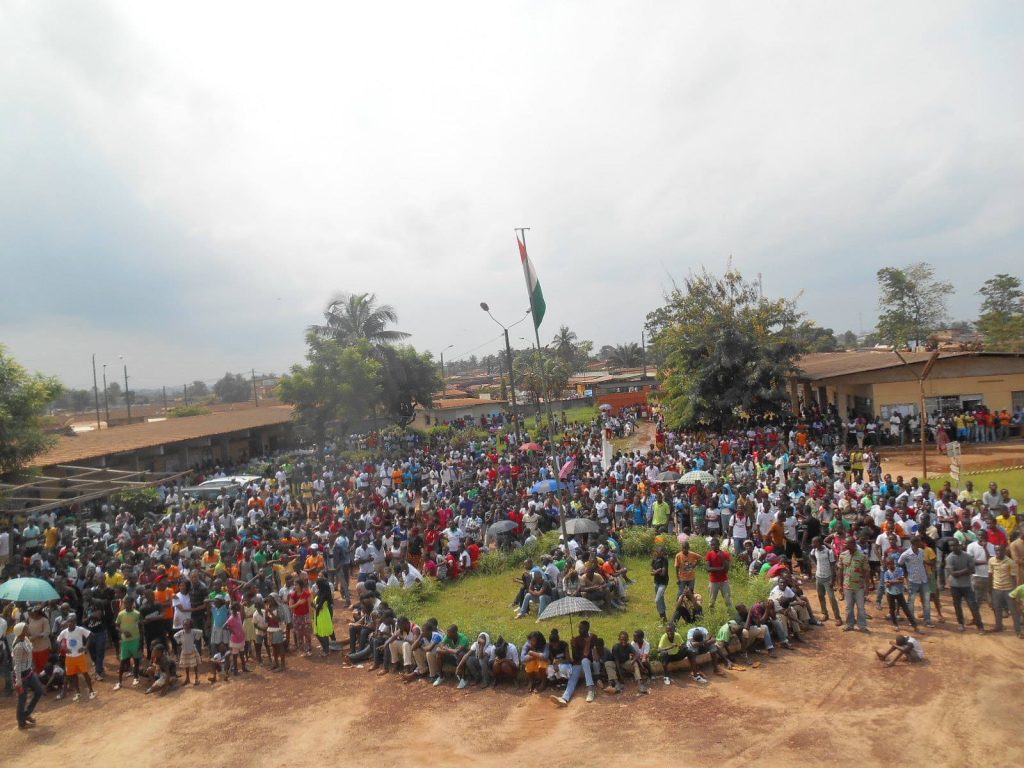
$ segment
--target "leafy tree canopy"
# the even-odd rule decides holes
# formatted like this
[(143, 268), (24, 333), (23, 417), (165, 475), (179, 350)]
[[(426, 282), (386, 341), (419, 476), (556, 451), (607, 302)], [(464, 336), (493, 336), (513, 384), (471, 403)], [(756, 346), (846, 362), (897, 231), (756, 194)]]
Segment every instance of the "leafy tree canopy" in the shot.
[(658, 374), (663, 378), (662, 400), (670, 425), (677, 427), (707, 424), (720, 428), (745, 415), (755, 416), (776, 413), (786, 407), (786, 376), (795, 369), (795, 359), (806, 349), (797, 328), (802, 316), (791, 299), (773, 300), (760, 296), (757, 284), (744, 280), (740, 272), (730, 267), (721, 278), (705, 269), (689, 277), (666, 296), (666, 305), (648, 314), (648, 329), (656, 329), (652, 344), (664, 363)]
[(978, 292), (984, 297), (981, 306), (981, 311), (977, 324), (978, 329), (984, 338), (986, 350), (1020, 353), (1024, 351), (1024, 290), (1020, 279), (1005, 273), (1001, 273), (986, 281)]
[(42, 420), (47, 407), (60, 393), (62, 388), (56, 378), (29, 373), (0, 347), (0, 475), (16, 471), (51, 446), (54, 438), (43, 431)]
[(878, 335), (885, 343), (902, 348), (916, 342), (923, 345), (928, 336), (941, 325), (946, 316), (946, 297), (954, 290), (951, 283), (939, 281), (934, 278), (934, 268), (927, 263), (919, 262), (903, 268), (887, 267), (878, 271), (879, 303)]

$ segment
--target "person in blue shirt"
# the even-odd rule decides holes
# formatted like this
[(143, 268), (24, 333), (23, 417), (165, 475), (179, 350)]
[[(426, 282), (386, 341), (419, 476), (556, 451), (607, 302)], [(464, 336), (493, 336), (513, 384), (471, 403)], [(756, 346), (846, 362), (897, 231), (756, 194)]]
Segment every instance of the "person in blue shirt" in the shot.
[(904, 613), (914, 630), (918, 628), (916, 621), (910, 610), (904, 595), (904, 587), (906, 580), (905, 569), (897, 564), (891, 556), (886, 558), (882, 579), (888, 604), (890, 622), (898, 628), (897, 607)]
[(628, 506), (626, 511), (632, 520), (634, 525), (638, 526), (642, 526), (646, 524), (646, 509), (637, 496), (633, 503)]

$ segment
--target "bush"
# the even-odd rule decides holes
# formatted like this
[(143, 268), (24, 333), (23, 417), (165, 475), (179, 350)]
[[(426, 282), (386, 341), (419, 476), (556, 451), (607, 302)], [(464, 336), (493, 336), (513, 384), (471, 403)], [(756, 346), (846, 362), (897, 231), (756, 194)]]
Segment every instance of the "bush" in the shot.
[(153, 510), (160, 502), (160, 496), (156, 488), (147, 487), (139, 488), (124, 489), (114, 493), (109, 498), (111, 504), (118, 508), (123, 507), (134, 514)]
[(211, 410), (199, 405), (180, 405), (170, 410), (167, 414), (169, 418), (179, 418), (211, 414)]
[(424, 578), (421, 582), (412, 587), (407, 589), (400, 586), (384, 589), (381, 594), (383, 600), (390, 606), (397, 616), (409, 616), (418, 615), (424, 607), (434, 602), (440, 595), (443, 589), (442, 584), (435, 578)]
[[(653, 555), (655, 548), (660, 545), (664, 547), (666, 554), (673, 556), (681, 549), (677, 534), (672, 533), (658, 534), (652, 526), (632, 526), (621, 531), (621, 536), (624, 556), (644, 557)], [(691, 536), (689, 540), (691, 551), (703, 556), (707, 550), (706, 540), (702, 537)]]

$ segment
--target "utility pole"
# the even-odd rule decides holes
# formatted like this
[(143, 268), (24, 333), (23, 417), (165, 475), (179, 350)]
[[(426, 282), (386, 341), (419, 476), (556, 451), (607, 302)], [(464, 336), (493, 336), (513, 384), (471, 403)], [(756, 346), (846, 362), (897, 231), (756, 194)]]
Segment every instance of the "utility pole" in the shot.
[(128, 385), (128, 378), (126, 362), (124, 364), (125, 394), (127, 413), (127, 418), (128, 424), (131, 424), (131, 400)]
[(162, 386), (163, 394), (163, 408), (166, 415), (168, 408), (167, 399), (166, 386)]
[(642, 353), (643, 376), (646, 380), (647, 374), (646, 351), (645, 333), (645, 329), (642, 329), (641, 336), (642, 341), (641, 345)]
[(509, 329), (522, 322), (531, 315), (529, 311), (519, 320), (507, 327), (497, 320), (491, 313), (487, 302), (480, 302), (481, 309), (487, 313), (496, 324), (503, 329), (503, 333), (505, 342), (507, 363), (509, 376), (509, 384), (512, 409), (512, 413), (514, 432), (517, 443), (521, 444), (521, 437), (515, 392), (515, 386), (512, 351), (508, 333)]
[(183, 385), (183, 397), (184, 405), (187, 406), (188, 404), (188, 398), (187, 383)]
[(446, 373), (444, 359), (444, 352), (454, 347), (454, 344), (450, 344), (440, 352), (441, 381), (442, 381), (442, 397), (446, 388)]
[(940, 354), (937, 350), (932, 353), (920, 375), (915, 371), (899, 351), (894, 348), (895, 353), (911, 373), (918, 379), (920, 391), (919, 412), (922, 471), (923, 480), (927, 480), (928, 476), (927, 461), (927, 424), (928, 418), (926, 409), (925, 382), (932, 370)]
[(102, 364), (102, 370), (104, 386), (104, 402), (105, 416), (108, 428), (110, 419), (109, 412), (109, 406), (107, 388), (106, 368), (107, 364)]
[(96, 422), (97, 430), (101, 429), (101, 424), (99, 406), (98, 388), (95, 355), (93, 352), (92, 359), (92, 369), (94, 381), (94, 394), (95, 404)]
[(251, 369), (253, 389), (254, 393), (255, 405), (258, 406), (259, 402), (258, 390), (257, 388), (254, 369), (255, 368)]

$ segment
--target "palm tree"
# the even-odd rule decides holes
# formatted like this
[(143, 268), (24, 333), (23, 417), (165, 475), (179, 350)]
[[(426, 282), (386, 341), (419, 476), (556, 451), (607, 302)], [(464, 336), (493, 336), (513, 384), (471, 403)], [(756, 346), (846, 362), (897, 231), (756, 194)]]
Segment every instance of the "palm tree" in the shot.
[(324, 312), (325, 324), (310, 326), (309, 331), (322, 338), (331, 338), (346, 346), (360, 340), (368, 341), (372, 346), (380, 346), (403, 340), (411, 334), (395, 330), (390, 330), (385, 326), (398, 322), (397, 313), (393, 307), (387, 304), (377, 305), (375, 293), (338, 294), (329, 301)]
[(576, 351), (576, 342), (578, 338), (577, 334), (570, 330), (569, 326), (561, 325), (551, 344), (554, 350), (563, 360), (570, 361), (574, 359)]
[(611, 351), (608, 357), (609, 364), (614, 368), (627, 368), (636, 367), (642, 364), (643, 360), (643, 352), (639, 344), (633, 342), (631, 343), (616, 345)]

